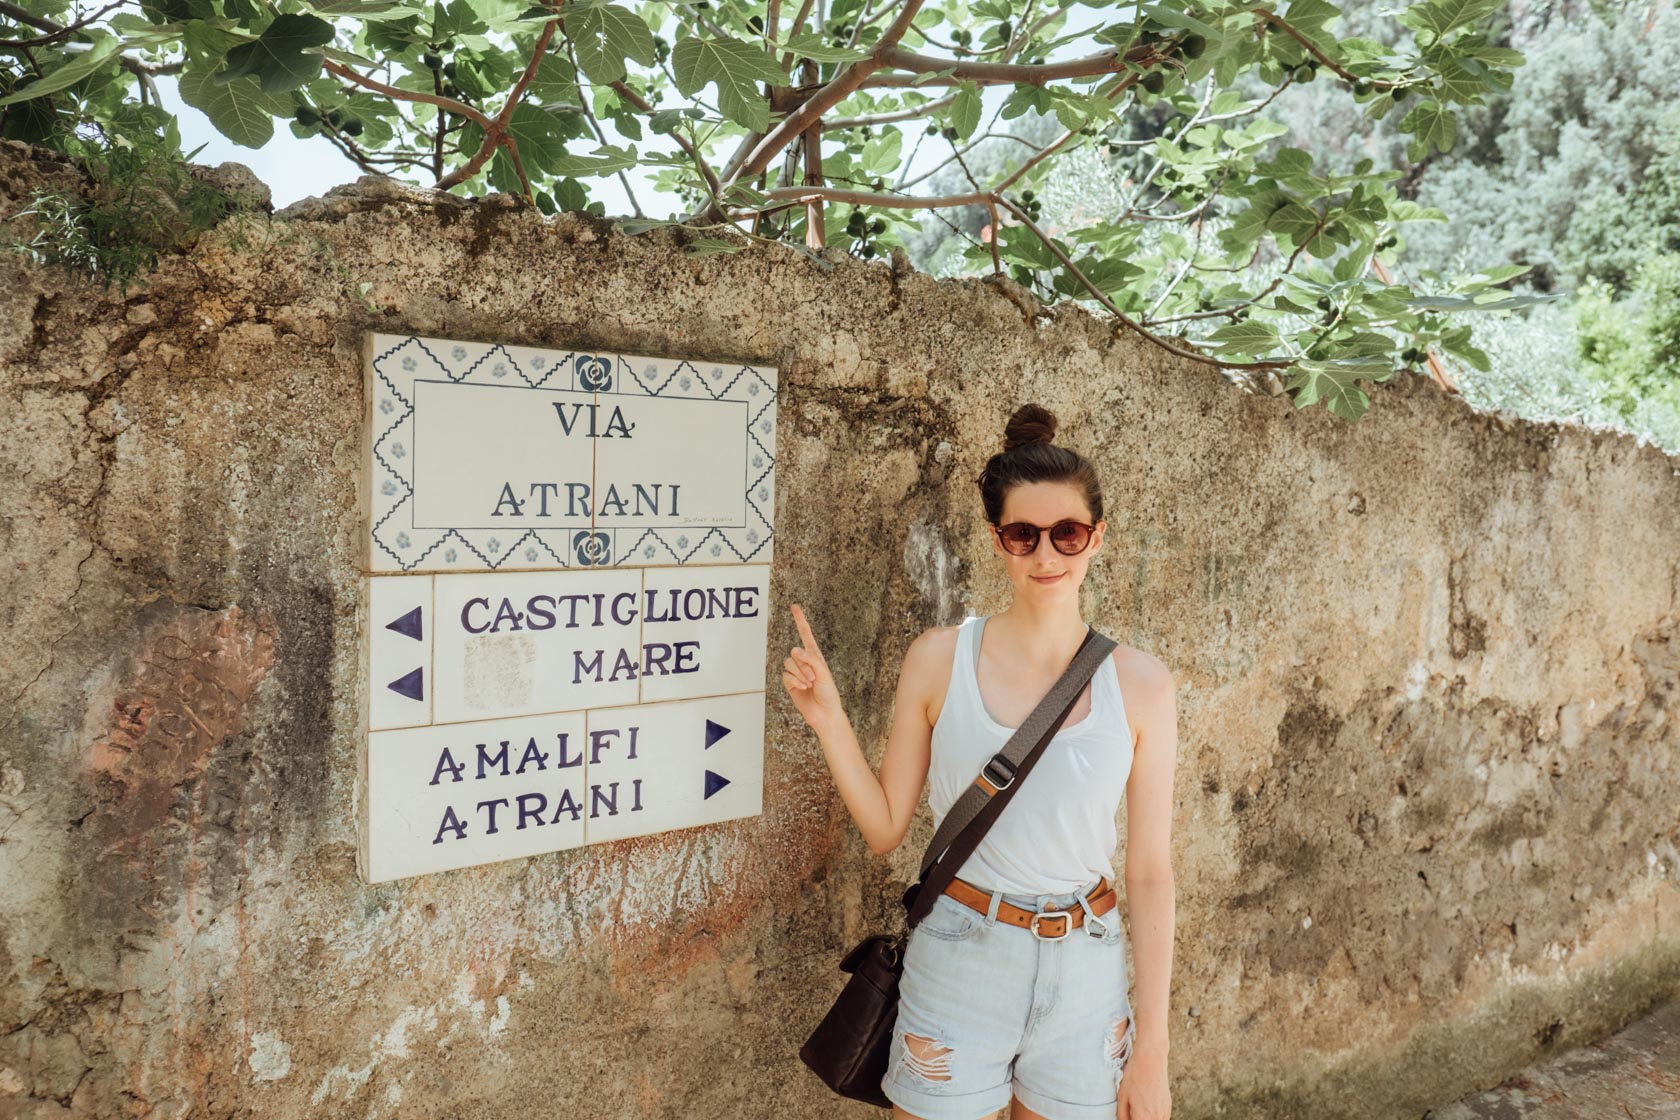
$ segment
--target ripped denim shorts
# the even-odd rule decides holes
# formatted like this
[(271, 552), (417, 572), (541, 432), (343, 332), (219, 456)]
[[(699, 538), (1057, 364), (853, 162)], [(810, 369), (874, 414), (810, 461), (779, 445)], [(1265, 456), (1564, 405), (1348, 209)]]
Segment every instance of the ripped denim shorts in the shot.
[(1130, 1008), (1126, 945), (1118, 907), (1099, 918), (1086, 912), (1083, 925), (1059, 939), (1041, 939), (1029, 930), (996, 920), (997, 906), (1004, 901), (1035, 911), (1081, 909), (1101, 879), (1073, 893), (1028, 895), (993, 892), (990, 910), (984, 914), (943, 893), (912, 932), (906, 945), (898, 1014), (882, 1089), (889, 1099), (922, 1120), (980, 1120), (1009, 1105), (1012, 1094), (1048, 1120), (1115, 1120), (1118, 1086), (1137, 1034)]

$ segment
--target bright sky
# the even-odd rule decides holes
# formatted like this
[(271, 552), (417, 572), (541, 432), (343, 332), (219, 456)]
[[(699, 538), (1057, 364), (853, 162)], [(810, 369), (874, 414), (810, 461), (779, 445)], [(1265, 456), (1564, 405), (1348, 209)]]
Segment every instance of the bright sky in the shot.
[[(201, 112), (180, 102), (173, 78), (158, 79), (162, 101), (179, 119), (184, 151), (204, 144), (194, 162), (212, 165), (229, 161), (245, 164), (270, 187), (276, 209), (308, 196), (325, 194), (332, 186), (353, 181), (363, 172), (322, 137), (301, 140), (292, 135), (287, 121), (277, 119), (274, 138), (260, 150), (237, 146), (217, 132)], [(625, 171), (647, 216), (663, 218), (677, 217), (677, 197), (660, 195), (652, 188), (652, 174), (635, 168)], [(635, 213), (617, 175), (589, 181), (592, 198), (600, 199), (611, 217)], [(1065, 34), (1102, 25), (1101, 12), (1076, 3), (1070, 8)], [(990, 119), (1012, 88), (1006, 85), (983, 87), (983, 122)], [(1086, 39), (1057, 47), (1056, 60), (1095, 52), (1099, 45)], [(923, 145), (909, 171), (917, 175), (939, 160), (938, 145)], [(650, 135), (650, 140), (637, 145), (642, 150), (661, 148), (675, 150), (667, 137)], [(608, 124), (609, 139), (616, 144), (627, 143)], [(669, 91), (665, 107), (681, 105)]]

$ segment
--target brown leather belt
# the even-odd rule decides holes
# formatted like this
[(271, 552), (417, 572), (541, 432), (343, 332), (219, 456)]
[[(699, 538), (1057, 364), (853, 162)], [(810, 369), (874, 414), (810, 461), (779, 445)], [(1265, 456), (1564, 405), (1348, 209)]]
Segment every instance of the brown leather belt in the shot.
[[(1071, 910), (1033, 911), (1000, 899), (997, 914), (998, 920), (1027, 929), (1042, 940), (1059, 940), (1084, 924), (1085, 912), (1076, 902)], [(993, 893), (954, 877), (944, 893), (958, 901), (984, 914), (989, 912)], [(1093, 914), (1099, 917), (1115, 909), (1118, 895), (1105, 876), (1087, 899)]]

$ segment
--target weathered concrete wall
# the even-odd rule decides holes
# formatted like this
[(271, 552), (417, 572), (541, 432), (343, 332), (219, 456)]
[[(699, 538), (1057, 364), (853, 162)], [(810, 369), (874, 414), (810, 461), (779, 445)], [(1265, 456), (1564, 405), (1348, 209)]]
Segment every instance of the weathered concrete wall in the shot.
[[(1377, 388), (1371, 413), (1354, 425), (1237, 389), (1072, 309), (1035, 319), (987, 283), (942, 283), (900, 267), (755, 251), (696, 260), (664, 231), (631, 239), (594, 222), (365, 188), (302, 204), (240, 246), (209, 236), (126, 296), (10, 259), (0, 263), (0, 524), (13, 575), (0, 618), (0, 1115), (118, 1117), (858, 1116), (802, 1067), (795, 1051), (839, 987), (838, 954), (889, 917), (929, 835), (927, 814), (888, 861), (867, 853), (797, 712), (772, 688), (763, 817), (368, 887), (353, 862), (360, 691), (355, 554), (362, 333), (383, 330), (776, 364), (782, 371), (771, 669), (794, 639), (787, 604), (808, 608), (872, 760), (879, 762), (899, 659), (917, 631), (1006, 604), (971, 482), (1019, 400), (1044, 400), (1104, 471), (1113, 535), (1084, 600), (1098, 626), (1165, 659), (1182, 686), (1176, 849), (1179, 930), (1171, 1028), (1177, 1116), (1402, 1118), (1496, 1080), (1540, 1051), (1604, 1034), (1680, 984), (1680, 463), (1624, 437), (1482, 416), (1415, 377)], [(0, 148), (0, 186), (15, 199), (37, 172)]]

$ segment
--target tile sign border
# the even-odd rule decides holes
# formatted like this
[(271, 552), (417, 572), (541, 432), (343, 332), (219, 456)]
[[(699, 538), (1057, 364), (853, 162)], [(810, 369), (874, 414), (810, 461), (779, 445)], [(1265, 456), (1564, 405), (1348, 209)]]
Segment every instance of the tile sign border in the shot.
[[(375, 333), (369, 337), (368, 423), (372, 464), (364, 488), (364, 570), (379, 572), (545, 569), (574, 567), (770, 562), (772, 549), (777, 371), (772, 367), (447, 340)], [(607, 525), (598, 511), (590, 524), (569, 524), (562, 528), (429, 525), (416, 518), (417, 386), (494, 386), (530, 396), (535, 411), (564, 398), (575, 423), (612, 415), (611, 406), (641, 400), (732, 403), (741, 418), (738, 454), (742, 468), (738, 524), (683, 524)], [(642, 455), (667, 456), (662, 473), (669, 478), (705, 465), (670, 457), (688, 448), (637, 447)], [(558, 515), (564, 494), (527, 489), (543, 480), (525, 481), (514, 497), (527, 505), (552, 496)], [(438, 448), (463, 462), (495, 445)], [(577, 416), (581, 401), (595, 404), (594, 413)]]

